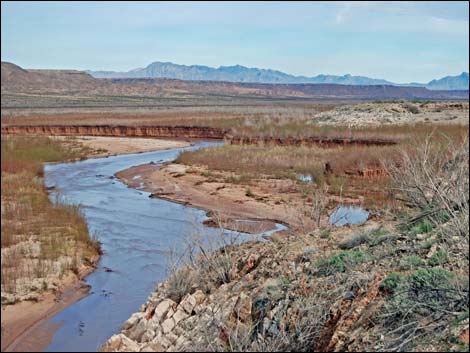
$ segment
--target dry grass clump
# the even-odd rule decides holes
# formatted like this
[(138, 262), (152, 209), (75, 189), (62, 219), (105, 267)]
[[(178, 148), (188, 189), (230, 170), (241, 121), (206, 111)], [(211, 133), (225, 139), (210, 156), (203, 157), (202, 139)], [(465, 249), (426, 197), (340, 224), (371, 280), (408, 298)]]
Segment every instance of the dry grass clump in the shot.
[[(234, 173), (231, 177), (224, 178), (224, 182), (250, 184), (250, 182), (264, 178), (289, 179), (295, 181), (298, 191), (302, 196), (315, 202), (319, 201), (317, 186), (328, 187), (328, 194), (343, 197), (363, 197), (368, 206), (372, 207), (387, 205), (391, 202), (386, 187), (388, 182), (385, 178), (372, 181), (348, 176), (357, 175), (363, 170), (371, 169), (380, 171), (383, 167), (381, 161), (385, 157), (391, 159), (396, 155), (396, 149), (390, 146), (340, 146), (332, 148), (323, 148), (315, 146), (272, 146), (240, 145), (226, 145), (192, 152), (184, 152), (178, 157), (177, 162), (189, 165), (206, 165), (214, 176), (218, 170)], [(302, 176), (308, 176), (313, 182), (301, 182)], [(312, 219), (317, 221), (318, 217), (312, 215)], [(326, 169), (327, 163), (330, 169)]]
[(184, 295), (191, 292), (193, 288), (200, 287), (207, 293), (225, 283), (229, 283), (232, 279), (232, 272), (235, 261), (233, 257), (233, 247), (238, 241), (239, 237), (236, 233), (231, 235), (224, 234), (224, 231), (219, 220), (219, 230), (217, 235), (208, 236), (200, 229), (195, 225), (193, 232), (187, 236), (184, 242), (184, 247), (179, 251), (174, 250), (170, 251), (168, 264), (169, 279), (165, 291), (166, 295), (176, 302), (179, 302)]
[(42, 176), (42, 163), (47, 161), (51, 162), (75, 158), (78, 154), (59, 147), (58, 143), (46, 137), (36, 137), (34, 138), (22, 136), (13, 137), (9, 136), (2, 136), (1, 145), (1, 169), (2, 173), (16, 173), (27, 172), (38, 176)]
[(99, 253), (99, 243), (89, 235), (86, 223), (78, 207), (51, 203), (43, 184), (43, 174), (42, 163), (46, 161), (58, 161), (80, 157), (79, 151), (66, 149), (58, 142), (45, 137), (20, 137), (2, 136), (1, 147), (1, 163), (2, 171), (1, 186), (2, 194), (1, 201), (2, 207), (1, 238), (2, 260), (1, 266), (2, 276), (2, 293), (9, 293), (13, 301), (27, 297), (31, 291), (36, 289), (38, 280), (45, 284), (40, 289), (47, 289), (49, 281), (64, 276), (69, 270), (78, 272), (80, 266)]

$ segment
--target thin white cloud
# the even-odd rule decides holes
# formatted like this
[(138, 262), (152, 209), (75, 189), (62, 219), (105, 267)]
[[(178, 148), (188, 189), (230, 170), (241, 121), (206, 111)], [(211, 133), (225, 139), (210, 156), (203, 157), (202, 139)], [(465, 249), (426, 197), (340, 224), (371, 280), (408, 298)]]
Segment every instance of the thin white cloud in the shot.
[(356, 2), (323, 2), (336, 8), (336, 14), (334, 20), (335, 24), (346, 30), (353, 32), (376, 31), (395, 33), (399, 32), (422, 33), (451, 35), (468, 37), (469, 28), (468, 7), (466, 13), (459, 15), (452, 4), (447, 5), (453, 10), (451, 12), (444, 3), (428, 2), (428, 4), (417, 4), (414, 2), (394, 2), (386, 1), (376, 2), (358, 1)]

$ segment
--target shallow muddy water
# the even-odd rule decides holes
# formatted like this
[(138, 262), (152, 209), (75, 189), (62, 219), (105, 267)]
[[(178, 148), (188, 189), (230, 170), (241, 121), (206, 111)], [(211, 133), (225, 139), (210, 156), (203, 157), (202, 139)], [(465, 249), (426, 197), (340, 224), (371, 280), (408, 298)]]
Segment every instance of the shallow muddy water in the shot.
[[(183, 150), (206, 147), (220, 143), (201, 142), (188, 148), (93, 159), (72, 163), (49, 165), (45, 167), (45, 181), (47, 187), (53, 187), (51, 197), (62, 202), (81, 205), (91, 233), (96, 235), (102, 243), (103, 255), (96, 270), (86, 278), (86, 283), (91, 286), (90, 294), (53, 317), (51, 322), (62, 324), (46, 351), (96, 351), (109, 337), (118, 332), (121, 326), (146, 300), (157, 284), (166, 278), (167, 272), (168, 251), (182, 248), (185, 238), (197, 229), (201, 230), (205, 237), (221, 237), (220, 230), (203, 226), (202, 222), (206, 217), (204, 211), (163, 200), (149, 198), (149, 193), (129, 188), (112, 177), (116, 172), (137, 165), (152, 162), (159, 163), (173, 160)], [(225, 237), (234, 237), (239, 241), (262, 238), (263, 234), (255, 236), (244, 234), (236, 234), (226, 231)], [(278, 230), (286, 228), (278, 225)]]

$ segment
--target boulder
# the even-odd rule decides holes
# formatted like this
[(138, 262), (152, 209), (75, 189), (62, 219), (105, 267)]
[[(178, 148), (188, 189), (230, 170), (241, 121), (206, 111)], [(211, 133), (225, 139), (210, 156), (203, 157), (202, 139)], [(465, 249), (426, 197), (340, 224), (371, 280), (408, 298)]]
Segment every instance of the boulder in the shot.
[(141, 342), (143, 336), (147, 329), (147, 325), (146, 320), (140, 320), (134, 328), (130, 330), (128, 330), (129, 332), (128, 337), (133, 340), (139, 342)]
[(141, 338), (141, 342), (148, 342), (152, 341), (156, 334), (154, 330), (150, 329), (147, 329), (144, 333)]
[(165, 349), (160, 343), (156, 343), (153, 342), (145, 344), (141, 349), (140, 352), (164, 352), (165, 350)]
[(142, 312), (139, 312), (132, 314), (130, 318), (124, 323), (122, 328), (123, 330), (127, 330), (133, 327), (142, 319), (143, 315), (143, 313)]
[(191, 314), (193, 310), (197, 303), (197, 299), (192, 295), (189, 294), (185, 296), (181, 302), (178, 307), (178, 309), (182, 308), (186, 313)]
[(172, 317), (164, 321), (161, 326), (162, 326), (163, 333), (166, 334), (170, 332), (175, 326), (175, 322)]
[(119, 335), (114, 335), (101, 347), (100, 351), (107, 352), (138, 352), (140, 348), (138, 344), (122, 334), (117, 334)]
[(201, 290), (197, 290), (194, 294), (193, 292), (193, 296), (196, 300), (196, 305), (199, 305), (203, 303), (206, 298), (206, 296)]
[(170, 309), (174, 308), (176, 307), (176, 303), (170, 299), (166, 299), (162, 301), (156, 306), (156, 307), (154, 311), (154, 315), (153, 319), (158, 322), (159, 322), (163, 319)]
[(179, 308), (172, 317), (176, 325), (182, 320), (186, 319), (189, 315), (190, 314), (186, 313), (187, 312)]

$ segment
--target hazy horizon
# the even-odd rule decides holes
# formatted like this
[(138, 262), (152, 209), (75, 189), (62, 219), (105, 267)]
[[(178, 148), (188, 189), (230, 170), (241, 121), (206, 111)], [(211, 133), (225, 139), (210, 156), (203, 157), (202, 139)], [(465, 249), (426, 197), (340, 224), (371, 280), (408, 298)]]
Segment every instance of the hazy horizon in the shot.
[(312, 77), (320, 74), (341, 76), (347, 74), (387, 80), (395, 83), (426, 82), (446, 76), (455, 76), (468, 71), (469, 51), (468, 2), (428, 2), (424, 3), (404, 2), (350, 2), (286, 3), (282, 2), (248, 3), (154, 3), (41, 2), (37, 3), (3, 1), (2, 6), (2, 59), (28, 69), (64, 69), (116, 71), (126, 71), (145, 66), (156, 61), (187, 65), (201, 65), (214, 67), (239, 65), (281, 71), (291, 75)]

